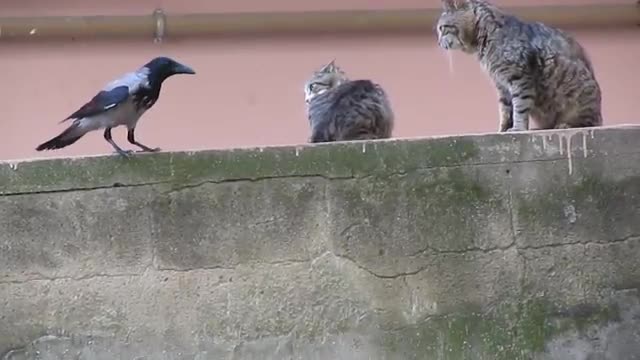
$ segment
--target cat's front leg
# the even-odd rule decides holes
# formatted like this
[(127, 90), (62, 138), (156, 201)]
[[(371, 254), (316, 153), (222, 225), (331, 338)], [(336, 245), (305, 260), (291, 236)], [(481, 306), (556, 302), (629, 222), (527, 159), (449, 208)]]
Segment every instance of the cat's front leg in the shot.
[(312, 125), (311, 135), (307, 142), (312, 143), (318, 143), (334, 141), (331, 138), (328, 127), (324, 124), (321, 123)]
[(499, 107), (499, 132), (505, 132), (513, 126), (513, 111), (512, 100), (510, 92), (504, 86), (498, 85)]
[(510, 92), (512, 97), (513, 115), (513, 124), (511, 128), (506, 131), (525, 131), (529, 129), (529, 114), (534, 104), (533, 97), (534, 99), (533, 87), (525, 82), (517, 84), (512, 84), (510, 87)]

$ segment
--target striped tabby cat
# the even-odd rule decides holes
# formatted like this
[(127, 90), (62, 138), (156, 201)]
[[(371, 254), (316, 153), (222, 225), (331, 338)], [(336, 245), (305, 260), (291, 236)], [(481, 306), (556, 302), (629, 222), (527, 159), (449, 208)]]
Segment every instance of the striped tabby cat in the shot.
[(438, 45), (445, 50), (461, 50), (466, 53), (476, 54), (482, 66), (494, 81), (499, 97), (500, 119), (499, 132), (529, 130), (529, 116), (534, 119), (541, 129), (585, 127), (602, 125), (601, 104), (601, 93), (591, 62), (585, 51), (577, 41), (562, 31), (538, 22), (526, 22), (504, 12), (488, 2), (479, 0), (442, 0), (444, 10), (437, 23)]
[(308, 117), (311, 129), (311, 136), (309, 141), (313, 143), (324, 142), (391, 138), (394, 122), (394, 116), (387, 95), (381, 87), (369, 80), (349, 80), (341, 69), (332, 61), (312, 75), (311, 79), (306, 82), (304, 90)]

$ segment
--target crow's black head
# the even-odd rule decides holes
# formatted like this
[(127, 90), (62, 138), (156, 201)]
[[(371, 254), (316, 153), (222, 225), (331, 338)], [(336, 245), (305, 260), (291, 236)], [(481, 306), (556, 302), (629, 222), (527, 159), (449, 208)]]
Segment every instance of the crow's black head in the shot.
[(149, 70), (148, 78), (154, 82), (161, 83), (167, 78), (173, 75), (180, 74), (195, 74), (195, 71), (191, 68), (187, 66), (177, 62), (171, 58), (165, 57), (157, 57), (143, 66)]

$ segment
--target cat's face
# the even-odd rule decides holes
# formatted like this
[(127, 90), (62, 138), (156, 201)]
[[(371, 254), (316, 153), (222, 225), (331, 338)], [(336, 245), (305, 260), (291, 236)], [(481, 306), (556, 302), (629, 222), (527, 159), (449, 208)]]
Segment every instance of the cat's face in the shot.
[(438, 19), (437, 26), (438, 44), (442, 49), (449, 50), (459, 50), (470, 53), (474, 51), (473, 45), (472, 47), (475, 22), (475, 17), (472, 9), (473, 5), (473, 1), (442, 0), (444, 10)]
[(304, 90), (305, 94), (305, 102), (308, 103), (315, 97), (333, 88), (334, 88), (347, 81), (347, 78), (344, 72), (335, 64), (335, 59), (329, 63), (325, 65), (319, 70), (314, 72), (312, 76), (305, 84)]

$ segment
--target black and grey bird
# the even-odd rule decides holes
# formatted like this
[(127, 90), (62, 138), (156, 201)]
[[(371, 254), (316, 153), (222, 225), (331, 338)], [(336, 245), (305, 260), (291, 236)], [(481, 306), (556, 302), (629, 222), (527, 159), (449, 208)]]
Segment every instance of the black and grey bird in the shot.
[(73, 123), (65, 130), (54, 138), (38, 146), (36, 151), (59, 149), (70, 145), (74, 143), (87, 133), (95, 130), (104, 129), (104, 138), (110, 143), (117, 153), (126, 157), (133, 151), (120, 148), (112, 139), (111, 129), (118, 126), (127, 126), (127, 138), (130, 143), (139, 147), (144, 152), (155, 152), (161, 149), (148, 147), (135, 140), (135, 128), (141, 116), (155, 104), (159, 97), (163, 81), (172, 75), (181, 74), (196, 74), (193, 69), (167, 57), (157, 57), (152, 60), (137, 70), (126, 74), (108, 84), (88, 102), (60, 123), (74, 118)]

